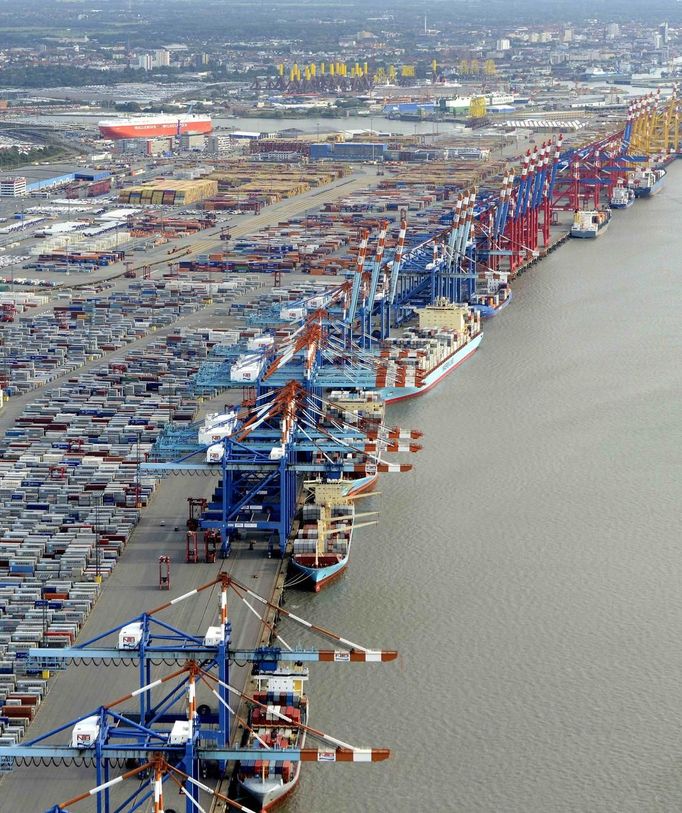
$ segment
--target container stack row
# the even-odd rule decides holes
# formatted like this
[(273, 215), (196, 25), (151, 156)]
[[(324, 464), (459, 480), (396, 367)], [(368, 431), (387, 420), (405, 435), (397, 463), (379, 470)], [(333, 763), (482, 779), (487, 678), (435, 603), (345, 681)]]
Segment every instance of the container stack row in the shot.
[[(159, 328), (169, 325), (179, 316), (195, 312), (203, 305), (195, 286), (177, 287), (165, 281), (138, 281), (127, 292), (113, 293), (108, 297), (74, 300), (44, 313), (6, 325), (3, 330), (3, 344), (0, 350), (0, 372), (6, 384), (5, 389), (8, 395), (21, 394), (50, 382), (109, 352), (117, 350)], [(210, 293), (214, 301), (228, 303), (251, 284), (244, 280), (242, 284), (231, 286), (214, 286)]]
[[(72, 645), (98, 596), (102, 583), (110, 574), (139, 521), (140, 508), (151, 500), (158, 481), (139, 470), (153, 444), (168, 423), (188, 427), (196, 416), (197, 402), (190, 394), (191, 380), (207, 353), (205, 331), (180, 331), (141, 348), (131, 348), (123, 357), (84, 372), (27, 405), (11, 429), (4, 434), (0, 458), (0, 744), (18, 740), (46, 690), (38, 675), (26, 675), (26, 657), (30, 647)], [(23, 697), (34, 692), (38, 700)], [(37, 681), (29, 692), (29, 680)]]

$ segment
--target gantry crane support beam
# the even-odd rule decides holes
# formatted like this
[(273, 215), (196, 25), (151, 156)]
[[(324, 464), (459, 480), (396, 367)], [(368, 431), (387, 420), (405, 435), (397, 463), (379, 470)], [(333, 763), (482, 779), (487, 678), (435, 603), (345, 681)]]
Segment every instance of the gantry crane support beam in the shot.
[[(193, 647), (147, 646), (142, 654), (139, 650), (125, 650), (114, 648), (80, 649), (74, 648), (30, 648), (28, 657), (29, 665), (38, 663), (42, 666), (51, 661), (56, 664), (83, 664), (101, 661), (138, 661), (145, 656), (151, 659), (156, 657), (181, 663), (186, 661), (215, 659), (218, 653), (218, 647), (197, 646)], [(384, 662), (396, 659), (398, 652), (385, 650), (373, 652), (338, 650), (324, 650), (302, 649), (285, 650), (273, 648), (259, 649), (235, 649), (229, 648), (228, 655), (230, 659), (255, 663), (285, 661), (350, 663), (371, 662)]]
[[(253, 758), (255, 753), (268, 761), (370, 762), (382, 761), (390, 758), (390, 749), (371, 748), (337, 749), (317, 749), (313, 748), (295, 749), (281, 749), (273, 746), (269, 751), (240, 748), (220, 748), (199, 746), (194, 749), (195, 757), (200, 760), (233, 761)], [(11, 759), (54, 759), (80, 761), (86, 758), (95, 758), (95, 752), (88, 749), (65, 746), (0, 746), (0, 761)], [(109, 745), (104, 743), (101, 747), (101, 756), (107, 759), (137, 759), (158, 754), (161, 748), (159, 744), (144, 746)], [(185, 746), (163, 745), (163, 752), (171, 757), (175, 756), (179, 759), (185, 755)]]

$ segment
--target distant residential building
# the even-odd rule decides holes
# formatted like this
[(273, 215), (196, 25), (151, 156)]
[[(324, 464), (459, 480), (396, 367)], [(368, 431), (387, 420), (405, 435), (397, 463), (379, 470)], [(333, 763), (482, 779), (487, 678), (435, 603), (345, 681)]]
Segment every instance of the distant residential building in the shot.
[(609, 39), (614, 39), (619, 36), (620, 32), (620, 27), (618, 23), (613, 22), (606, 25), (606, 37)]
[(502, 38), (497, 40), (496, 45), (496, 51), (505, 51), (510, 50), (511, 46), (511, 41), (507, 38)]
[(663, 45), (667, 45), (669, 41), (669, 26), (668, 22), (664, 22), (659, 26), (658, 31), (662, 38)]
[(19, 176), (15, 177), (6, 177), (0, 178), (0, 197), (24, 197), (27, 193), (27, 179), (23, 176)]
[(572, 27), (564, 29), (562, 38), (564, 43), (569, 43), (573, 41), (574, 33)]
[(170, 51), (163, 49), (155, 49), (152, 56), (153, 67), (166, 67), (170, 65)]
[(160, 67), (165, 67), (170, 65), (170, 51), (163, 49), (157, 49), (152, 52), (139, 55), (138, 58), (138, 67), (148, 71)]

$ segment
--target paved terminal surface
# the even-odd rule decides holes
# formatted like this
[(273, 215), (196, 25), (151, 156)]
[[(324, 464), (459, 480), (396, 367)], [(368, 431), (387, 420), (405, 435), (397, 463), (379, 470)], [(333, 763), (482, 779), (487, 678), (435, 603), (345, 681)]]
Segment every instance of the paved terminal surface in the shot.
[[(213, 579), (221, 568), (269, 599), (272, 595), (281, 569), (281, 561), (267, 557), (262, 542), (250, 550), (247, 542), (237, 542), (229, 559), (211, 564), (186, 564), (185, 559), (185, 523), (187, 515), (187, 497), (210, 496), (218, 481), (217, 476), (172, 476), (163, 481), (143, 514), (141, 521), (82, 630), (79, 640), (85, 640)], [(48, 731), (134, 690), (139, 685), (136, 667), (83, 665), (71, 666), (51, 679), (51, 689), (31, 726), (27, 739)], [(61, 766), (19, 767), (0, 781), (0, 812), (40, 813), (97, 785), (94, 769)], [(125, 355), (134, 347), (141, 347), (180, 327), (226, 326), (234, 322), (219, 313), (228, 306), (217, 303), (87, 364), (40, 388), (9, 400), (0, 414), (0, 433), (9, 428), (26, 404), (81, 372)], [(230, 227), (234, 236), (240, 236), (297, 215), (368, 184), (373, 178), (374, 169), (369, 167), (354, 176), (264, 209), (260, 215), (240, 217)], [(161, 618), (190, 633), (202, 633), (218, 620), (218, 588), (214, 588), (163, 612)], [(231, 592), (228, 612), (233, 624), (233, 647), (254, 647), (263, 629), (260, 620)], [(173, 247), (191, 244), (193, 253), (202, 253), (219, 244), (218, 233), (206, 232), (172, 243)], [(159, 555), (171, 556), (171, 592), (159, 591)], [(167, 809), (183, 809), (185, 800), (168, 787)], [(123, 799), (137, 787), (137, 779), (122, 784), (114, 799)], [(167, 258), (167, 245), (143, 256), (147, 263)], [(203, 404), (202, 413), (231, 399), (229, 392)], [(234, 671), (231, 682), (242, 688), (248, 676), (246, 668)], [(207, 703), (214, 708), (217, 701), (202, 687), (198, 691), (198, 703)], [(162, 677), (178, 668), (168, 665), (154, 667), (154, 678)], [(79, 801), (76, 811), (96, 811), (94, 800)], [(71, 730), (63, 732), (53, 743), (68, 744)], [(121, 278), (109, 291), (128, 287), (129, 281)], [(302, 280), (300, 275), (286, 275), (284, 285)], [(254, 298), (254, 290), (239, 297), (242, 301)], [(95, 282), (99, 275), (92, 274), (80, 281)], [(136, 711), (135, 701), (120, 708)], [(211, 802), (207, 795), (201, 805), (208, 810)], [(109, 277), (115, 269), (108, 268), (101, 273)]]
[[(218, 482), (217, 476), (170, 476), (162, 482), (142, 516), (142, 520), (109, 579), (104, 583), (102, 594), (82, 630), (79, 640), (87, 639), (212, 579), (222, 568), (267, 598), (271, 597), (282, 568), (279, 559), (267, 559), (262, 541), (249, 551), (248, 542), (237, 542), (230, 557), (225, 562), (190, 564), (185, 563), (185, 526), (188, 496), (209, 496)], [(26, 740), (58, 727), (136, 689), (139, 684), (136, 667), (83, 665), (70, 667), (52, 678), (49, 692), (32, 725)], [(0, 780), (0, 811), (44, 811), (96, 785), (95, 770), (68, 766), (20, 767)], [(143, 337), (61, 376), (45, 386), (8, 400), (0, 415), (0, 434), (10, 427), (27, 404), (79, 374), (116, 360), (181, 328), (234, 326), (236, 321), (223, 315), (230, 304), (217, 302)], [(230, 226), (233, 236), (241, 236), (310, 210), (372, 182), (375, 170), (366, 166), (358, 174), (265, 209), (260, 215), (237, 217)], [(217, 587), (164, 612), (161, 618), (190, 633), (201, 633), (217, 621), (218, 591)], [(232, 593), (229, 605), (234, 647), (255, 647), (262, 630), (261, 621)], [(221, 246), (217, 233), (210, 230), (170, 244), (174, 247), (190, 245), (193, 253), (202, 253)], [(237, 296), (236, 301), (249, 301), (273, 284), (269, 275), (239, 275), (248, 277), (257, 287)], [(160, 592), (158, 556), (167, 553), (171, 558), (171, 592)], [(240, 395), (241, 389), (222, 394), (202, 405), (201, 415)], [(136, 264), (168, 259), (168, 244), (134, 259)], [(312, 280), (308, 275), (286, 274), (282, 285), (316, 281), (334, 284), (340, 280), (333, 277)], [(70, 276), (68, 283), (90, 282), (123, 270), (110, 267), (95, 275)], [(130, 280), (117, 278), (103, 294), (128, 288)], [(232, 682), (241, 688), (247, 680), (247, 669), (233, 673)], [(174, 671), (178, 666), (165, 665), (154, 668), (154, 679)], [(173, 793), (165, 806), (181, 810), (185, 802)], [(90, 799), (75, 806), (77, 811), (96, 811), (96, 803)], [(214, 707), (217, 701), (200, 688), (197, 703), (205, 702)], [(137, 785), (132, 779), (115, 798), (124, 799)], [(70, 728), (54, 740), (52, 744), (67, 744), (70, 739)], [(27, 316), (53, 307), (54, 299), (47, 306), (29, 311)], [(158, 278), (167, 268), (166, 262), (152, 272)], [(121, 708), (137, 711), (134, 700)], [(201, 804), (207, 811), (212, 803), (206, 797)]]
[[(142, 513), (142, 520), (111, 576), (104, 584), (102, 594), (84, 627), (79, 640), (84, 640), (212, 579), (221, 567), (266, 597), (271, 597), (280, 568), (280, 560), (267, 558), (262, 544), (251, 551), (246, 542), (238, 542), (226, 562), (190, 564), (185, 563), (185, 523), (187, 515), (187, 497), (209, 497), (219, 481), (217, 476), (171, 476), (162, 481), (149, 506)], [(134, 689), (138, 686), (136, 669), (89, 665), (70, 668), (51, 680), (51, 690), (30, 729), (30, 737), (52, 729)], [(0, 811), (42, 811), (95, 785), (95, 771), (70, 767), (18, 768), (0, 782)], [(5, 431), (36, 394), (47, 391), (80, 372), (123, 356), (133, 347), (141, 347), (182, 326), (225, 326), (235, 323), (219, 313), (227, 306), (218, 302), (196, 313), (182, 317), (174, 323), (56, 380), (46, 387), (9, 400), (0, 414), (0, 432)], [(202, 632), (217, 620), (218, 592), (216, 587), (165, 612), (161, 618), (190, 633)], [(261, 629), (259, 619), (232, 593), (229, 609), (234, 628), (233, 643), (235, 647), (254, 647)], [(171, 593), (158, 590), (158, 556), (167, 553), (171, 558)], [(200, 411), (202, 415), (239, 396), (242, 390), (234, 390), (205, 401)], [(174, 671), (173, 666), (155, 668), (155, 678)], [(80, 802), (77, 810), (96, 810), (94, 802)], [(198, 701), (215, 706), (215, 698), (203, 698), (200, 692)], [(254, 290), (239, 296), (243, 301), (254, 297)], [(63, 733), (59, 744), (68, 743), (68, 732)], [(243, 684), (247, 674), (240, 674), (236, 685)]]
[[(276, 558), (268, 559), (262, 546), (251, 551), (245, 542), (238, 542), (227, 560), (209, 564), (186, 564), (184, 546), (187, 497), (209, 495), (218, 478), (174, 476), (167, 479), (143, 514), (143, 518), (126, 550), (120, 559), (82, 631), (80, 640), (86, 639), (211, 580), (222, 568), (267, 598), (271, 597), (281, 562)], [(70, 667), (52, 680), (50, 692), (30, 729), (30, 736), (34, 737), (132, 691), (139, 685), (136, 667), (83, 665)], [(94, 769), (70, 767), (18, 768), (0, 783), (0, 809), (4, 812), (39, 813), (96, 785)], [(202, 633), (218, 619), (219, 589), (214, 587), (165, 611), (158, 617), (190, 633)], [(261, 623), (230, 590), (228, 609), (233, 625), (233, 646), (252, 647), (258, 639)], [(171, 591), (167, 592), (158, 589), (158, 556), (167, 553), (171, 558)], [(198, 703), (208, 703), (214, 709), (217, 701), (201, 686), (198, 691)], [(154, 679), (168, 674), (179, 667), (166, 665), (154, 668)], [(169, 787), (167, 807), (182, 808), (176, 793)], [(239, 687), (247, 677), (246, 670), (238, 670), (231, 678)], [(89, 800), (78, 804), (76, 811), (95, 811), (96, 805)], [(64, 731), (55, 742), (68, 744), (71, 731)], [(129, 794), (136, 787), (135, 779), (122, 785)], [(136, 702), (132, 701), (119, 709), (136, 710)]]
[[(228, 228), (234, 238), (251, 234), (268, 226), (272, 226), (318, 208), (329, 202), (376, 183), (376, 166), (361, 166), (351, 175), (264, 208), (259, 214), (234, 215), (218, 223), (216, 227), (165, 243), (143, 252), (128, 251), (125, 244), (120, 247), (127, 252), (126, 259), (132, 261), (135, 269), (147, 264), (151, 265), (155, 276), (167, 270), (166, 263), (205, 253), (222, 252), (226, 247), (224, 242), (220, 240), (220, 233)], [(63, 273), (41, 273), (39, 278), (56, 283), (59, 287), (88, 286), (114, 277), (112, 290), (126, 289), (129, 280), (120, 277), (126, 268), (123, 263), (109, 265), (91, 273), (74, 273), (67, 276)], [(198, 213), (193, 209), (179, 209), (171, 215), (194, 217)], [(36, 276), (29, 270), (25, 272), (16, 269), (15, 276)], [(57, 296), (55, 289), (45, 289), (41, 291)], [(189, 253), (182, 253), (185, 248), (190, 248)], [(33, 314), (41, 309), (32, 309)]]

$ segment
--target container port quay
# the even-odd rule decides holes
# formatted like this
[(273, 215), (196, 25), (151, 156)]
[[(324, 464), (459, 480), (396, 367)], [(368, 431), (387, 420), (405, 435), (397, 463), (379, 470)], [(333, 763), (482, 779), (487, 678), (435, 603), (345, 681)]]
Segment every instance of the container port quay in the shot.
[[(389, 759), (392, 742), (367, 742), (368, 731), (355, 731), (353, 743), (316, 727), (315, 668), (334, 668), (367, 688), (380, 680), (374, 670), (394, 668), (400, 641), (356, 641), (352, 631), (326, 629), (290, 610), (295, 590), (319, 590), (339, 578), (353, 579), (352, 544), (371, 538), (379, 495), (372, 491), (380, 477), (418, 468), (422, 434), (417, 427), (393, 425), (391, 403), (431, 391), (482, 347), (485, 323), (511, 304), (514, 279), (571, 236), (609, 241), (607, 220), (664, 188), (665, 167), (680, 154), (677, 127), (663, 126), (679, 108), (676, 94), (633, 100), (619, 128), (550, 136), (518, 157), (360, 165), (352, 173), (332, 168), (311, 187), (299, 183), (292, 197), (272, 195), (265, 208), (219, 220), (205, 217), (225, 189), (244, 182), (223, 171), (202, 187), (205, 207), (190, 217), (185, 198), (175, 216), (139, 210), (125, 213), (125, 229), (139, 234), (173, 232), (172, 243), (161, 242), (89, 270), (85, 281), (46, 266), (77, 262), (73, 247), (57, 240), (45, 254), (44, 284), (5, 291), (2, 300), (2, 451), (0, 455), (0, 810), (5, 811), (269, 811), (313, 771), (325, 771), (338, 762), (373, 763)], [(363, 781), (353, 788), (359, 809), (380, 809), (372, 798), (372, 773), (390, 765), (355, 765)], [(132, 204), (133, 189), (120, 191), (120, 206)], [(28, 247), (47, 239), (30, 235)]]

